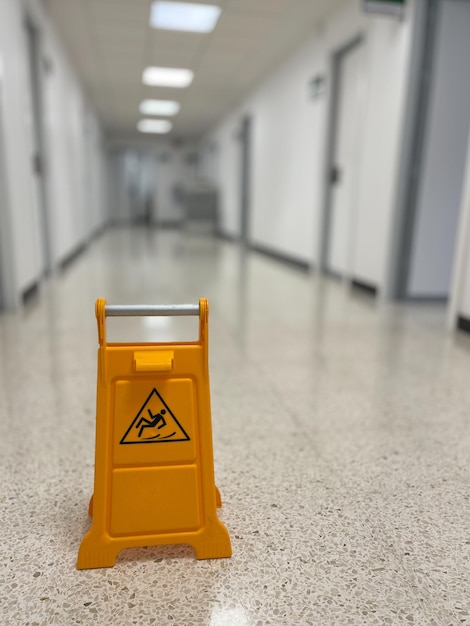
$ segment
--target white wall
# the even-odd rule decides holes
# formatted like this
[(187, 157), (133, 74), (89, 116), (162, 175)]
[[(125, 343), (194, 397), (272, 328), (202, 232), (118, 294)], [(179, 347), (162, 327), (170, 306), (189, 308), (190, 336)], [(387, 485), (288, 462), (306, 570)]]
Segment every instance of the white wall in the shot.
[[(336, 13), (250, 96), (205, 137), (202, 146), (203, 153), (212, 144), (216, 145), (219, 162), (217, 180), (221, 193), (221, 226), (229, 235), (239, 234), (239, 145), (236, 138), (243, 114), (253, 117), (251, 212), (250, 234), (252, 242), (315, 264), (319, 259), (320, 234), (322, 230), (326, 139), (329, 110), (329, 92), (315, 101), (309, 97), (308, 84), (315, 75), (324, 75), (330, 83), (333, 54), (360, 34), (364, 34), (365, 129), (358, 156), (360, 167), (358, 186), (358, 215), (356, 224), (352, 273), (359, 278), (382, 287), (387, 261), (388, 243), (398, 169), (412, 26), (413, 1), (407, 19), (401, 22), (394, 19), (364, 15), (359, 8), (359, 3), (351, 3)], [(211, 162), (204, 154), (202, 161), (206, 166)]]
[(104, 171), (106, 167), (106, 155), (102, 130), (74, 71), (69, 62), (60, 42), (46, 16), (36, 13), (36, 18), (42, 33), (42, 53), (51, 68), (43, 77), (44, 112), (46, 140), (48, 156), (48, 192), (52, 231), (53, 262), (58, 263), (89, 240), (92, 235), (106, 223), (108, 216)]
[(88, 124), (87, 147), (84, 157), (86, 162), (86, 167), (85, 172), (88, 171), (88, 181), (86, 185), (88, 192), (88, 200), (90, 216), (89, 231), (92, 235), (105, 227), (109, 221), (110, 212), (109, 199), (109, 192), (107, 183), (108, 179), (108, 161), (109, 157), (106, 147), (105, 139), (100, 125), (94, 113), (89, 108), (88, 113)]
[[(101, 129), (49, 20), (43, 11), (42, 4), (33, 0), (0, 0), (0, 55), (2, 60), (1, 123), (4, 130), (4, 146), (8, 204), (1, 207), (1, 211), (8, 211), (10, 232), (1, 235), (11, 240), (11, 252), (7, 270), (14, 285), (14, 295), (9, 304), (10, 308), (17, 305), (24, 290), (41, 279), (44, 267), (41, 228), (42, 215), (38, 201), (37, 185), (32, 170), (33, 138), (33, 121), (26, 34), (24, 24), (25, 15), (31, 19), (41, 33), (41, 60), (44, 107), (44, 125), (47, 154), (46, 167), (52, 261), (55, 265), (87, 241), (91, 234), (107, 221), (107, 209), (102, 171), (105, 167), (105, 156)], [(46, 63), (51, 71), (44, 70)]]
[(200, 174), (219, 187), (219, 227), (222, 232), (229, 235), (238, 235), (240, 230), (240, 213), (241, 191), (240, 183), (241, 171), (241, 145), (238, 137), (241, 129), (241, 120), (243, 112), (237, 110), (219, 125), (217, 129), (203, 141), (200, 157)]
[(470, 3), (453, 0), (446, 0), (441, 3), (441, 12), (437, 38), (434, 77), (430, 98), (429, 118), (424, 149), (421, 180), (418, 194), (416, 222), (410, 267), (408, 294), (412, 296), (447, 296), (449, 292), (458, 220), (460, 210), (468, 131), (470, 124)]

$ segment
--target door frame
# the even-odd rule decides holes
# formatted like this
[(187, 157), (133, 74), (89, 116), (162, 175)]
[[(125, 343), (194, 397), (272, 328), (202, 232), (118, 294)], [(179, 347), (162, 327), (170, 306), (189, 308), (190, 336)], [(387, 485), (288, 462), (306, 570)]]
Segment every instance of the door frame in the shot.
[(248, 114), (243, 116), (241, 123), (241, 128), (239, 136), (240, 154), (240, 242), (245, 246), (249, 245), (250, 231), (251, 188), (252, 142), (253, 117)]
[[(326, 145), (324, 164), (324, 188), (322, 206), (319, 244), (318, 265), (320, 271), (325, 274), (337, 276), (328, 267), (328, 258), (331, 230), (332, 189), (331, 174), (334, 164), (334, 156), (336, 143), (338, 135), (338, 117), (341, 98), (340, 89), (340, 65), (344, 57), (358, 46), (364, 44), (365, 35), (361, 32), (351, 38), (344, 44), (334, 50), (330, 58), (330, 84), (327, 120)], [(352, 276), (346, 274), (340, 278), (348, 282), (352, 281)]]

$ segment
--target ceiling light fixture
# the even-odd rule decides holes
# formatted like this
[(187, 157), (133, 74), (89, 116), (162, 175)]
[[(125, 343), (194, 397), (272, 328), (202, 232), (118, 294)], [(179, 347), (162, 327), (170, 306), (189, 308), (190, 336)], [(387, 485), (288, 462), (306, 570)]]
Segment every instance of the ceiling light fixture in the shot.
[(192, 70), (175, 68), (159, 67), (149, 67), (144, 70), (142, 78), (144, 84), (151, 86), (157, 86), (181, 88), (189, 86), (193, 79), (194, 74)]
[(170, 100), (158, 100), (149, 99), (141, 101), (139, 109), (143, 115), (158, 115), (171, 116), (175, 115), (179, 112), (181, 107), (179, 102)]
[(151, 133), (164, 134), (169, 132), (172, 128), (172, 123), (167, 120), (147, 119), (143, 119), (138, 122), (137, 127), (138, 130), (143, 133)]
[(150, 25), (155, 28), (202, 33), (207, 33), (213, 30), (219, 18), (222, 9), (218, 6), (207, 4), (202, 4), (157, 0), (151, 5), (150, 20)]

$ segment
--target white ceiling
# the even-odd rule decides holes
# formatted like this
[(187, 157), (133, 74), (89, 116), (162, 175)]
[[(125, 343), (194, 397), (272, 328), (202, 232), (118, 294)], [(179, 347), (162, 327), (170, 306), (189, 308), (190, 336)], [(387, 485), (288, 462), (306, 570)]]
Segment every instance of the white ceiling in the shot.
[[(222, 13), (213, 33), (201, 34), (151, 29), (148, 24), (151, 0), (45, 0), (46, 6), (74, 65), (105, 127), (110, 134), (134, 133), (140, 116), (138, 110), (139, 102), (145, 98), (177, 99), (182, 103), (181, 111), (174, 119), (173, 136), (198, 136), (211, 127), (214, 122), (233, 106), (268, 72), (298, 44), (315, 31), (316, 25), (345, 0), (200, 0), (222, 6)], [(184, 89), (145, 87), (141, 80), (143, 68), (150, 65), (191, 68), (196, 74), (191, 87)]]

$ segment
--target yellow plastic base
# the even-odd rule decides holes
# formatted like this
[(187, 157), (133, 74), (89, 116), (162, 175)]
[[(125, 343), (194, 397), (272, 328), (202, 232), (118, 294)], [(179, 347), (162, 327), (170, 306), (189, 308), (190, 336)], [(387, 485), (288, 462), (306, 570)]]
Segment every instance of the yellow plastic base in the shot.
[(114, 538), (104, 535), (99, 535), (90, 531), (84, 538), (79, 549), (77, 569), (85, 569), (114, 567), (117, 556), (122, 550), (129, 548), (177, 544), (186, 544), (193, 547), (197, 559), (229, 558), (232, 554), (231, 543), (226, 527), (216, 518), (211, 524), (206, 525), (203, 532), (197, 533), (177, 533), (164, 536), (145, 536), (130, 538)]

